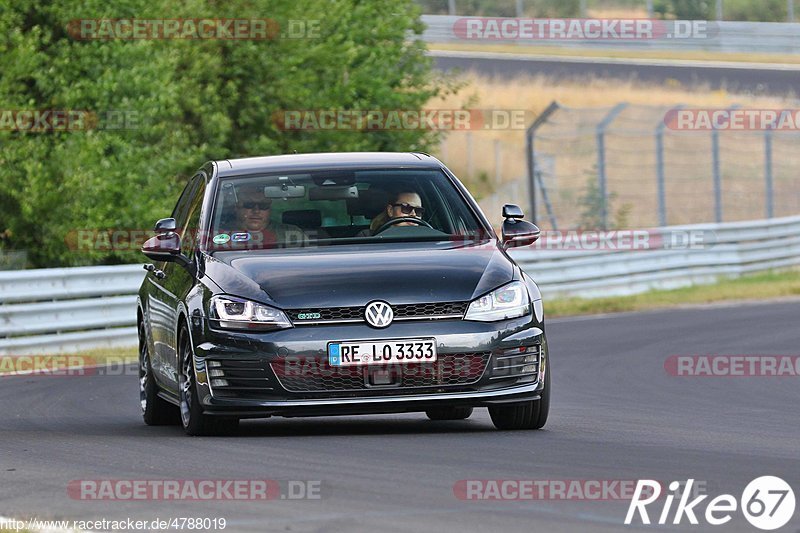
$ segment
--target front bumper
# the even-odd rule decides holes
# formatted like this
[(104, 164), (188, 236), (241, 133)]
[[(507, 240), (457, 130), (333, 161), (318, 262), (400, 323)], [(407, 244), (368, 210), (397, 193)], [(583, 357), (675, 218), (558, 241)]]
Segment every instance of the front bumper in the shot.
[(322, 416), (356, 414), (369, 414), (415, 412), (423, 411), (438, 406), (464, 406), (479, 407), (540, 399), (541, 389), (539, 381), (531, 384), (495, 390), (430, 394), (407, 394), (395, 396), (363, 396), (354, 398), (302, 399), (289, 399), (273, 401), (253, 401), (210, 399), (204, 410), (205, 414), (211, 415), (232, 416), (243, 418), (261, 418), (275, 415), (288, 417), (297, 416)]
[[(247, 418), (278, 416), (303, 416), (415, 412), (443, 406), (487, 406), (502, 403), (528, 401), (540, 398), (548, 363), (547, 345), (542, 325), (530, 316), (500, 323), (482, 323), (454, 320), (396, 323), (385, 329), (376, 330), (363, 325), (340, 325), (300, 327), (267, 333), (228, 332), (211, 329), (206, 321), (193, 332), (198, 396), (206, 414)], [(486, 364), (476, 373), (472, 367), (466, 367), (474, 373), (463, 380), (425, 382), (413, 387), (365, 385), (357, 390), (290, 390), (276, 365), (292, 357), (324, 365), (328, 341), (348, 341), (368, 338), (381, 340), (435, 337), (441, 361), (455, 357), (480, 355)], [(518, 376), (513, 373), (522, 369), (508, 370), (504, 366), (523, 367), (513, 364), (534, 353), (538, 355), (537, 363), (526, 365), (527, 375)], [(219, 383), (241, 385), (257, 382), (261, 388), (254, 392), (241, 390), (237, 393)], [(534, 365), (538, 369), (533, 376), (529, 371)]]

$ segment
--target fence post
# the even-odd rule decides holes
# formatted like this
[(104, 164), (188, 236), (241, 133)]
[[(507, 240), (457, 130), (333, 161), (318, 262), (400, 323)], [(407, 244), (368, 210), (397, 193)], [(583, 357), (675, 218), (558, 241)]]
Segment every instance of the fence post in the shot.
[(722, 20), (724, 15), (723, 10), (723, 0), (716, 0), (716, 20), (720, 21)]
[(774, 198), (773, 175), (773, 132), (772, 128), (768, 127), (765, 132), (765, 184), (766, 218), (773, 218), (774, 214)]
[(787, 18), (788, 22), (795, 22), (794, 0), (787, 0)]
[[(714, 187), (715, 222), (720, 223), (723, 221), (722, 198), (722, 179), (720, 165), (721, 167), (719, 140), (719, 130), (712, 125), (712, 164)], [(729, 110), (738, 109), (739, 104), (729, 107)]]
[(516, 17), (518, 18), (522, 18), (524, 14), (523, 0), (516, 0)]
[(719, 135), (718, 131), (715, 127), (712, 131), (712, 161), (713, 179), (714, 195), (715, 217), (715, 222), (720, 223), (722, 222), (722, 203), (721, 180), (720, 162), (719, 155)]
[(600, 195), (600, 213), (602, 229), (607, 229), (608, 225), (608, 198), (606, 168), (605, 153), (605, 135), (608, 127), (619, 114), (627, 107), (628, 103), (624, 102), (615, 106), (603, 119), (597, 126), (596, 135), (598, 158), (597, 166), (598, 168), (598, 187)]
[[(655, 134), (656, 150), (656, 163), (657, 183), (658, 205), (658, 218), (660, 227), (665, 227), (667, 224), (667, 216), (665, 182), (665, 168), (663, 139), (666, 126), (666, 121), (663, 117), (657, 125)], [(681, 104), (673, 108), (676, 112), (685, 106)]]
[(473, 145), (472, 132), (466, 132), (467, 156), (467, 173), (468, 179), (472, 180), (474, 176), (473, 153)]
[(448, 0), (448, 14), (452, 16), (457, 14), (456, 13), (456, 7), (455, 0)]
[(647, 14), (648, 18), (653, 18), (654, 14), (654, 11), (653, 0), (646, 0), (646, 4)]
[(499, 186), (502, 182), (502, 162), (501, 145), (499, 139), (495, 139), (494, 143), (495, 161), (495, 181)]
[(543, 181), (541, 171), (537, 169), (536, 172), (536, 180), (540, 187), (542, 198), (552, 229), (556, 231), (558, 230), (557, 220), (555, 216), (554, 211), (548, 197), (547, 189)]
[(536, 165), (534, 149), (535, 134), (539, 127), (547, 121), (551, 115), (559, 109), (559, 104), (554, 100), (536, 119), (526, 130), (526, 155), (529, 189), (529, 200), (530, 220), (535, 224), (537, 219), (536, 196)]

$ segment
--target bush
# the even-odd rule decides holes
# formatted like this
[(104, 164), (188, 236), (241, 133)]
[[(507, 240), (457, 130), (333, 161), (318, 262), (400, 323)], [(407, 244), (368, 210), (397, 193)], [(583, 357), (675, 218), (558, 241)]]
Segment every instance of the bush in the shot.
[[(113, 111), (131, 119), (127, 128), (40, 133), (0, 130), (0, 234), (4, 235), (0, 248), (28, 250), (31, 266), (41, 267), (142, 261), (139, 252), (90, 251), (77, 253), (68, 246), (77, 229), (148, 229), (158, 217), (168, 216), (187, 178), (206, 160), (252, 155), (339, 150), (424, 150), (438, 139), (432, 132), (412, 131), (339, 132), (281, 131), (273, 121), (273, 113), (285, 109), (417, 109), (448, 87), (433, 78), (423, 44), (412, 37), (421, 33), (418, 11), (411, 0), (294, 0), (254, 0), (232, 3), (210, 3), (199, 0), (5, 0), (0, 22), (0, 110), (87, 109), (105, 119)], [(319, 20), (318, 38), (250, 41), (220, 40), (75, 40), (66, 31), (72, 19), (179, 18), (271, 18), (281, 22)]]

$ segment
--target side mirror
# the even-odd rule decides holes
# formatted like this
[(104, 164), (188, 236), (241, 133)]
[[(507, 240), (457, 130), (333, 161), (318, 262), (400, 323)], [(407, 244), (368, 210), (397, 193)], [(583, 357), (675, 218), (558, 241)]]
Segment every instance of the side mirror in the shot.
[(507, 204), (503, 206), (503, 216), (505, 220), (502, 226), (502, 243), (505, 248), (525, 246), (534, 243), (539, 239), (541, 231), (535, 224), (522, 220), (524, 213), (517, 205), (511, 204)]
[(155, 226), (154, 230), (158, 235), (147, 240), (142, 247), (142, 253), (151, 260), (167, 262), (176, 262), (184, 266), (189, 266), (192, 261), (183, 255), (181, 249), (181, 238), (176, 232), (176, 221), (172, 218), (165, 218), (158, 221)]
[(151, 238), (145, 242), (142, 248), (142, 253), (149, 258), (155, 261), (176, 261), (181, 255), (181, 244), (179, 235), (173, 231), (168, 233), (161, 234)]
[(175, 232), (177, 228), (176, 226), (176, 222), (174, 218), (165, 218), (157, 221), (154, 229), (155, 233), (160, 234)]
[(505, 204), (502, 209), (502, 214), (503, 218), (508, 219), (520, 219), (524, 218), (524, 213), (518, 205), (512, 204)]

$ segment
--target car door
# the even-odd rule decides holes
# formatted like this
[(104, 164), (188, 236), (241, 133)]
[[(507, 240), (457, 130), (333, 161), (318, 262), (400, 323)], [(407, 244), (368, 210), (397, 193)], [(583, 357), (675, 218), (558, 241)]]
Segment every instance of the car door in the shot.
[[(177, 367), (177, 321), (179, 302), (194, 283), (194, 276), (186, 269), (175, 262), (163, 262), (155, 266), (163, 272), (161, 280), (152, 273), (148, 274), (148, 281), (153, 285), (149, 293), (149, 309), (151, 317), (153, 344), (152, 366), (154, 375), (162, 387), (177, 392), (178, 382)], [(192, 251), (191, 246), (196, 239), (188, 229), (192, 215), (199, 215), (199, 207), (202, 203), (205, 190), (205, 173), (199, 173), (187, 185), (174, 210), (172, 216), (176, 221), (176, 227), (181, 239), (183, 252)]]

